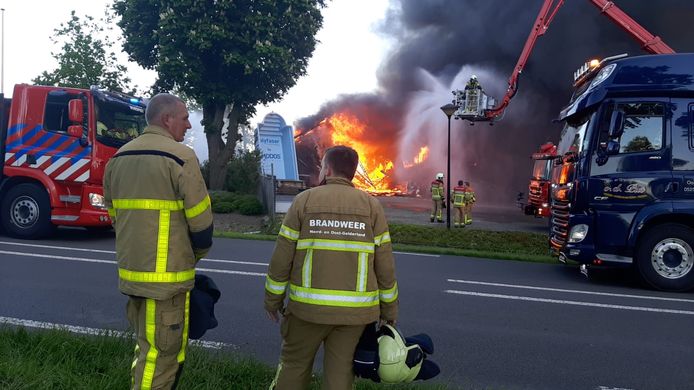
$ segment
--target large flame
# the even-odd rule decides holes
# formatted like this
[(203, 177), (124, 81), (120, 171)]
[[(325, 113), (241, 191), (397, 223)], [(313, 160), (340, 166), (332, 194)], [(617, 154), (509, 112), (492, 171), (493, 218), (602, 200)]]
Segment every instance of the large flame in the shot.
[(380, 137), (378, 129), (372, 128), (354, 114), (348, 111), (341, 111), (333, 114), (322, 120), (311, 129), (299, 129), (294, 132), (298, 143), (302, 144), (305, 139), (311, 139), (316, 143), (319, 154), (330, 146), (339, 145), (346, 145), (356, 150), (359, 155), (359, 163), (353, 182), (356, 187), (375, 195), (394, 195), (404, 193), (408, 184), (396, 182), (394, 169), (410, 168), (425, 161), (429, 155), (429, 147), (425, 145), (419, 148), (419, 152), (408, 161), (404, 161), (396, 167), (393, 161), (397, 153), (393, 140)]
[(390, 175), (394, 166), (393, 161), (384, 156), (384, 143), (368, 142), (370, 135), (365, 125), (354, 116), (347, 113), (337, 113), (326, 119), (325, 124), (330, 127), (330, 133), (332, 145), (344, 145), (349, 146), (356, 150), (359, 155), (359, 163), (353, 183), (357, 187), (374, 194), (395, 194), (402, 191), (391, 183)]

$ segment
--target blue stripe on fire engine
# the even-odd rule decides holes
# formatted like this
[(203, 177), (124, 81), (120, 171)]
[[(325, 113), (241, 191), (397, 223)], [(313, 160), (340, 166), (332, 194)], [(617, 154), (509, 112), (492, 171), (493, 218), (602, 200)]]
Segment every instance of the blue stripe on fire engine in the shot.
[(91, 147), (89, 146), (87, 147), (86, 147), (78, 154), (73, 158), (71, 159), (71, 163), (74, 164), (78, 161), (83, 158), (91, 152)]
[(21, 135), (20, 136), (17, 140), (12, 142), (12, 143), (6, 145), (6, 150), (10, 150), (29, 141), (32, 138), (42, 129), (42, 125), (37, 125), (37, 126), (33, 128), (33, 129), (26, 133)]
[(16, 125), (9, 128), (7, 136), (8, 138), (12, 136), (16, 133), (20, 131), (26, 127), (27, 125), (23, 123), (19, 123), (21, 124), (16, 124)]
[(34, 150), (35, 157), (39, 157), (43, 154), (35, 151), (39, 148), (48, 140), (51, 139), (53, 135), (49, 133), (47, 133), (38, 140), (33, 144), (27, 147), (17, 150), (15, 156), (15, 160), (17, 160), (24, 155)]

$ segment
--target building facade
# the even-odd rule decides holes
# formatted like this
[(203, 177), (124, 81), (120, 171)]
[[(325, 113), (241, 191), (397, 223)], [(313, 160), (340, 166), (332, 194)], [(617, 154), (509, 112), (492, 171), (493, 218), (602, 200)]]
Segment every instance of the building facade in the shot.
[(269, 174), (273, 173), (278, 180), (299, 180), (295, 145), (293, 131), (292, 127), (287, 125), (284, 119), (279, 114), (271, 113), (264, 117), (263, 122), (259, 123), (255, 131), (256, 149), (262, 153), (261, 166), (263, 174)]

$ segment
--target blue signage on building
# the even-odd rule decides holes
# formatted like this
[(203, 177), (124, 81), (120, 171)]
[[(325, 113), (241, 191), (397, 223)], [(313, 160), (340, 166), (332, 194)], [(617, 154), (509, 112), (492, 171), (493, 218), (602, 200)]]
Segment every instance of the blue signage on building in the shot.
[(276, 178), (282, 180), (299, 180), (296, 153), (292, 127), (287, 125), (282, 117), (274, 112), (266, 115), (262, 123), (260, 123), (256, 129), (256, 148), (261, 152), (262, 156), (261, 165), (263, 173), (268, 175), (273, 171)]

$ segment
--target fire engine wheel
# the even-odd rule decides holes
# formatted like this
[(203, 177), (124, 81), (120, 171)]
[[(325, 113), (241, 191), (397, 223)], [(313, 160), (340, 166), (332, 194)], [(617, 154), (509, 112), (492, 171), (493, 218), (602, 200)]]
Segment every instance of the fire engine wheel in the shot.
[(24, 183), (11, 188), (3, 199), (0, 208), (2, 215), (1, 219), (3, 227), (8, 234), (14, 237), (29, 239), (35, 239), (43, 237), (49, 234), (54, 227), (51, 222), (50, 217), (51, 209), (48, 195), (44, 189), (37, 185), (29, 183)]
[(665, 224), (648, 230), (637, 248), (636, 257), (637, 266), (640, 274), (646, 283), (657, 289), (669, 291), (686, 291), (694, 288), (694, 230), (684, 225), (676, 224)]

